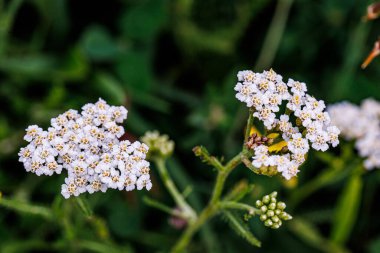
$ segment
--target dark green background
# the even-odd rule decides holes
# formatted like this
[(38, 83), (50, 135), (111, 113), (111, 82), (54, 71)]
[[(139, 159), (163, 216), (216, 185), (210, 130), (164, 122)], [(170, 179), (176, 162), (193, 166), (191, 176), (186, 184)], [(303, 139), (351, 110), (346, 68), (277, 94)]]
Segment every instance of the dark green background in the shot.
[[(357, 103), (368, 97), (380, 98), (380, 59), (375, 60), (365, 71), (360, 66), (380, 33), (379, 21), (364, 23), (361, 19), (371, 1), (355, 0), (280, 0), (122, 0), (105, 1), (43, 0), (0, 0), (0, 190), (4, 196), (47, 206), (53, 203), (71, 223), (72, 234), (53, 221), (0, 208), (0, 252), (23, 252), (22, 245), (26, 245), (26, 252), (50, 252), (49, 245), (57, 252), (79, 250), (75, 241), (83, 239), (101, 241), (96, 229), (90, 226), (71, 201), (63, 204), (61, 197), (57, 197), (63, 177), (40, 177), (26, 173), (17, 159), (18, 148), (26, 144), (22, 139), (26, 127), (31, 124), (47, 127), (51, 118), (70, 108), (79, 109), (84, 103), (95, 102), (100, 96), (111, 104), (126, 106), (130, 112), (124, 125), (131, 138), (138, 138), (146, 131), (155, 129), (168, 134), (176, 143), (175, 158), (169, 161), (170, 171), (181, 189), (192, 183), (193, 189), (190, 200), (198, 209), (207, 201), (214, 178), (213, 171), (192, 155), (191, 148), (199, 144), (206, 146), (211, 153), (229, 158), (238, 151), (242, 143), (242, 133), (248, 110), (233, 97), (237, 71), (254, 68), (258, 71), (272, 67), (286, 79), (290, 77), (307, 83), (310, 93), (328, 103), (347, 100)], [(111, 233), (106, 241), (125, 248), (126, 252), (165, 252), (180, 234), (167, 224), (167, 215), (145, 206), (141, 198), (146, 194), (169, 205), (173, 204), (153, 169), (152, 175), (154, 186), (150, 192), (124, 193), (110, 190), (107, 194), (94, 194), (89, 198), (98, 216), (103, 218)], [(267, 229), (257, 221), (250, 223), (252, 230), (264, 242), (261, 249), (253, 248), (233, 233), (226, 223), (214, 218), (211, 224), (214, 232), (205, 241), (214, 242), (218, 252), (320, 252), (321, 248), (301, 239), (287, 228), (286, 224), (277, 231)], [(347, 247), (354, 252), (380, 252), (379, 208), (375, 204), (379, 192), (380, 174), (374, 171), (363, 176), (364, 184), (361, 208)], [(322, 236), (329, 237), (336, 200), (344, 185), (343, 180), (308, 198), (292, 215), (314, 222)], [(243, 178), (258, 185), (251, 201), (273, 190), (280, 190), (283, 201), (291, 191), (283, 186), (280, 179), (255, 176), (242, 166), (232, 176), (227, 185)], [(324, 165), (312, 155), (300, 174), (300, 184), (317, 175)], [(206, 252), (204, 240), (197, 236), (192, 247), (194, 252)], [(273, 36), (265, 40), (270, 28)]]

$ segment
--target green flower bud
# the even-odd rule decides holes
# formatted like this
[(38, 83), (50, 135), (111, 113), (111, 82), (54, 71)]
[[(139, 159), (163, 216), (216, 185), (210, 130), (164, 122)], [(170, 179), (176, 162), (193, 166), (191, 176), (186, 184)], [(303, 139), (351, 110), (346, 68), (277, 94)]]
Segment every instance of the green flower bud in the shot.
[(278, 202), (277, 204), (277, 208), (281, 210), (284, 210), (286, 208), (286, 204), (283, 202)]
[(275, 210), (276, 208), (276, 203), (270, 203), (268, 207), (270, 210)]
[(278, 193), (275, 191), (271, 193), (270, 196), (270, 197), (275, 198), (277, 197)]
[(266, 195), (265, 195), (262, 200), (262, 201), (264, 204), (268, 204), (270, 201), (270, 196)]
[(260, 216), (260, 220), (263, 221), (267, 220), (268, 216), (267, 218), (267, 215), (263, 214), (261, 215)]
[(283, 220), (288, 220), (292, 219), (292, 215), (291, 217), (288, 213), (285, 212), (282, 212), (279, 217)]
[(147, 131), (143, 137), (141, 137), (141, 141), (148, 145), (149, 146), (149, 150), (148, 155), (150, 158), (155, 157), (164, 157), (162, 158), (168, 157), (173, 153), (174, 147), (174, 142), (166, 135), (162, 135), (157, 131)]
[(262, 206), (260, 209), (262, 213), (266, 213), (267, 209), (268, 210), (267, 206)]
[(261, 213), (260, 218), (261, 221), (264, 222), (264, 225), (273, 229), (277, 229), (281, 226), (283, 221), (292, 219), (292, 216), (285, 212), (284, 209), (286, 208), (286, 204), (285, 203), (280, 201), (278, 203), (276, 198), (277, 196), (277, 192), (273, 192), (273, 193), (264, 196), (261, 200), (257, 200), (255, 205), (259, 208)]
[(278, 216), (275, 216), (271, 217), (271, 219), (274, 223), (278, 223), (280, 219), (279, 218)]
[(264, 224), (264, 225), (269, 227), (273, 225), (273, 222), (269, 219), (265, 221)]

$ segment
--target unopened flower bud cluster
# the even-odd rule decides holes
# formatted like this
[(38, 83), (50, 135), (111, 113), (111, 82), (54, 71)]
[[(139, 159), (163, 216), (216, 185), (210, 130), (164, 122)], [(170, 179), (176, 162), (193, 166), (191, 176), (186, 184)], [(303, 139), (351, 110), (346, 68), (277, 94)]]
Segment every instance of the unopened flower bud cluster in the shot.
[[(281, 138), (287, 142), (287, 153), (279, 155), (271, 155), (267, 146), (261, 145), (254, 148), (255, 153), (252, 164), (256, 167), (269, 166), (275, 166), (285, 179), (289, 179), (297, 175), (299, 166), (305, 161), (305, 156), (311, 147), (316, 150), (326, 151), (331, 144), (334, 148), (339, 143), (338, 136), (340, 132), (338, 128), (330, 124), (330, 119), (329, 115), (325, 110), (325, 104), (323, 100), (318, 100), (306, 93), (307, 88), (305, 83), (289, 79), (286, 83), (282, 80), (282, 76), (276, 73), (272, 70), (261, 73), (257, 73), (247, 70), (238, 72), (238, 82), (235, 87), (235, 91), (237, 91), (236, 98), (254, 110), (253, 116), (263, 122), (265, 129), (281, 133)], [(286, 110), (284, 113), (279, 112), (283, 103)], [(291, 114), (295, 119), (295, 126), (291, 121)]]
[(277, 192), (274, 192), (269, 195), (265, 195), (262, 199), (263, 200), (257, 200), (256, 203), (256, 207), (260, 209), (261, 215), (260, 214), (260, 219), (264, 224), (265, 226), (270, 227), (273, 229), (277, 229), (282, 225), (282, 221), (284, 221), (292, 219), (292, 216), (290, 215), (286, 212), (283, 210), (286, 208), (286, 204), (283, 202), (278, 202), (276, 198), (277, 196)]
[(360, 156), (365, 158), (364, 165), (366, 169), (380, 168), (380, 102), (373, 99), (367, 99), (362, 102), (360, 106), (355, 105), (348, 102), (342, 102), (329, 106), (328, 109), (332, 122), (338, 126), (341, 130), (343, 137), (348, 140), (356, 140), (355, 146)]
[(127, 140), (123, 141), (118, 140), (124, 133), (124, 128), (117, 123), (122, 123), (127, 117), (127, 110), (123, 107), (110, 106), (104, 100), (100, 99), (94, 104), (83, 105), (81, 114), (74, 110), (69, 110), (55, 118), (51, 119), (51, 125), (46, 132), (36, 125), (28, 126), (24, 139), (30, 143), (19, 151), (19, 161), (23, 162), (26, 171), (41, 175), (51, 176), (55, 173), (59, 174), (65, 169), (68, 175), (62, 187), (61, 192), (64, 197), (77, 196), (82, 193), (87, 192), (91, 193), (99, 191), (105, 192), (109, 188), (131, 191), (136, 188), (140, 190), (145, 187), (148, 191), (152, 186), (149, 173), (149, 163), (145, 159), (148, 150), (148, 146), (137, 141), (132, 143)]
[(170, 141), (168, 135), (162, 135), (157, 131), (147, 131), (143, 137), (141, 137), (142, 142), (146, 143), (149, 147), (149, 151), (148, 155), (151, 157), (157, 155), (161, 157), (166, 157), (170, 156), (173, 152), (174, 148), (174, 143), (171, 139)]

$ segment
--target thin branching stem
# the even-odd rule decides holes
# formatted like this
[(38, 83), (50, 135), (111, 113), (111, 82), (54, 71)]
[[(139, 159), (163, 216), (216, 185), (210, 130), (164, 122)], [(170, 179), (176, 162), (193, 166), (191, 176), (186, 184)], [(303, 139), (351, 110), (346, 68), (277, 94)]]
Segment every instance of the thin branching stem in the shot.
[(162, 158), (156, 158), (154, 161), (156, 165), (162, 181), (177, 205), (181, 210), (183, 212), (189, 223), (193, 223), (197, 216), (196, 212), (192, 209), (190, 205), (186, 202), (183, 196), (177, 188), (171, 178), (168, 172), (165, 164), (165, 160)]
[(221, 209), (236, 209), (246, 211), (250, 213), (252, 215), (260, 214), (260, 210), (254, 207), (244, 203), (240, 203), (232, 201), (221, 201), (219, 204)]

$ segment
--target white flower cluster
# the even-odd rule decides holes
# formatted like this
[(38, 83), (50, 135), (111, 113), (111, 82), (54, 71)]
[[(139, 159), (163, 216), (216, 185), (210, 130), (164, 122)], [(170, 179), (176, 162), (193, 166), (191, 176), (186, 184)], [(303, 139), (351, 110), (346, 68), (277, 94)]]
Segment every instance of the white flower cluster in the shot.
[(380, 168), (380, 102), (373, 99), (365, 99), (360, 106), (355, 105), (348, 102), (342, 102), (328, 107), (328, 111), (331, 116), (331, 121), (341, 129), (342, 136), (348, 140), (356, 140), (355, 146), (360, 156), (365, 158), (364, 165), (366, 169)]
[[(247, 107), (255, 109), (253, 116), (263, 122), (266, 129), (281, 133), (282, 139), (287, 142), (287, 146), (289, 151), (281, 155), (270, 155), (268, 147), (261, 145), (254, 148), (255, 154), (253, 158), (253, 165), (259, 168), (262, 166), (276, 166), (278, 171), (287, 179), (293, 178), (299, 172), (298, 168), (304, 161), (311, 144), (311, 147), (316, 150), (327, 151), (330, 143), (334, 148), (339, 142), (338, 137), (340, 130), (335, 126), (330, 125), (330, 119), (329, 115), (325, 110), (325, 104), (323, 100), (318, 100), (307, 94), (307, 88), (305, 83), (289, 79), (287, 83), (282, 80), (282, 76), (276, 73), (272, 69), (261, 73), (255, 73), (248, 70), (239, 72), (237, 76), (239, 82), (235, 85), (236, 98), (242, 102), (246, 103)], [(291, 121), (291, 114), (295, 116), (295, 126)], [(284, 104), (285, 113), (281, 114), (281, 106)]]
[(80, 114), (75, 110), (70, 110), (51, 120), (51, 125), (46, 132), (36, 125), (28, 126), (24, 139), (30, 143), (19, 151), (19, 161), (23, 162), (26, 171), (41, 175), (51, 176), (55, 173), (59, 174), (66, 168), (68, 175), (62, 187), (61, 193), (66, 198), (86, 192), (92, 193), (98, 191), (104, 192), (109, 188), (131, 191), (136, 188), (140, 190), (145, 187), (148, 191), (152, 186), (149, 173), (149, 163), (145, 159), (148, 150), (148, 146), (137, 141), (133, 143), (126, 140), (122, 141), (117, 140), (124, 134), (124, 127), (117, 125), (127, 119), (127, 110), (123, 107), (110, 106), (104, 100), (100, 99), (94, 104), (87, 104), (83, 106)]

